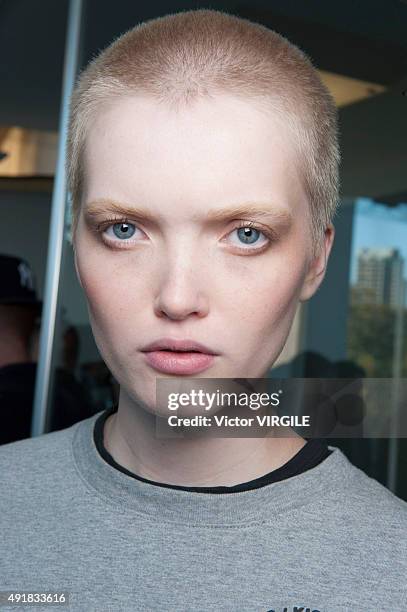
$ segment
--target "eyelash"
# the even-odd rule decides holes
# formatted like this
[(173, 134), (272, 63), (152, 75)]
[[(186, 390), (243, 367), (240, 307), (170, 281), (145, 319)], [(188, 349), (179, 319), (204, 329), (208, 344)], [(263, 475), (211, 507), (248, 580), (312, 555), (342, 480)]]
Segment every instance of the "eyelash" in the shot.
[[(271, 246), (272, 243), (276, 241), (276, 235), (271, 229), (267, 229), (259, 226), (255, 223), (251, 221), (240, 221), (238, 225), (232, 229), (230, 233), (241, 228), (248, 228), (253, 229), (263, 234), (268, 239), (268, 243), (261, 246), (252, 248), (248, 247), (234, 247), (238, 250), (245, 252), (262, 252)], [(131, 240), (123, 241), (123, 246), (119, 246), (121, 241), (115, 241), (110, 239), (106, 239), (103, 235), (103, 232), (113, 225), (120, 224), (120, 223), (133, 225), (139, 229), (136, 223), (131, 222), (128, 218), (122, 218), (110, 218), (97, 225), (96, 229), (96, 233), (101, 234), (102, 240), (111, 248), (126, 249), (125, 244), (131, 243)], [(115, 247), (111, 247), (112, 243), (114, 243)]]

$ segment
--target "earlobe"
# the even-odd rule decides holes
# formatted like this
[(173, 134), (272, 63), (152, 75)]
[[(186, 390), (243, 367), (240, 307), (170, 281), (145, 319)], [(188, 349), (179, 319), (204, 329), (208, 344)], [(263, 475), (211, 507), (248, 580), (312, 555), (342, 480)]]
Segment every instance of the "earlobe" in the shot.
[(314, 260), (310, 264), (307, 275), (304, 281), (299, 300), (301, 302), (306, 301), (314, 295), (322, 283), (325, 276), (327, 266), (334, 239), (335, 229), (333, 225), (329, 225), (326, 229), (323, 243), (320, 252)]

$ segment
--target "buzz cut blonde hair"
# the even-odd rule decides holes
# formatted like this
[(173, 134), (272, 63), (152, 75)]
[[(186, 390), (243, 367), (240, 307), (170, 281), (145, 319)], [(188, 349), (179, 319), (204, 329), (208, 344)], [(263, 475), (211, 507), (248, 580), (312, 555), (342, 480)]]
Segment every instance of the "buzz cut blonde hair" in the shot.
[(301, 176), (309, 204), (307, 210), (313, 257), (319, 252), (327, 226), (332, 222), (338, 206), (340, 152), (338, 142), (338, 120), (335, 102), (306, 54), (283, 36), (265, 26), (222, 11), (207, 9), (198, 9), (171, 14), (140, 23), (117, 38), (88, 64), (78, 77), (71, 97), (67, 145), (66, 170), (72, 205), (72, 241), (74, 245), (86, 170), (84, 166), (84, 151), (87, 133), (92, 121), (104, 107), (125, 96), (148, 95), (159, 103), (178, 110), (186, 107), (199, 98), (228, 93), (250, 101), (258, 107), (277, 116), (289, 129), (293, 137)]

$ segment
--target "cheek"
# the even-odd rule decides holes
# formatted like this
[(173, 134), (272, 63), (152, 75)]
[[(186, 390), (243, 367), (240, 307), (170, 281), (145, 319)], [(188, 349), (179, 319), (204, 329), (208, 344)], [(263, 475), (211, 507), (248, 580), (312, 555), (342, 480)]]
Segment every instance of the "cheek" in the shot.
[(258, 269), (257, 274), (246, 277), (241, 285), (235, 288), (234, 295), (230, 295), (233, 310), (235, 310), (235, 322), (240, 326), (242, 322), (248, 328), (261, 332), (290, 315), (296, 308), (304, 277), (304, 269), (298, 261), (280, 262), (276, 260), (268, 262), (268, 268)]
[[(138, 309), (134, 307), (135, 302), (129, 293), (129, 281), (123, 273), (120, 264), (111, 259), (101, 257), (98, 249), (84, 243), (82, 250), (77, 248), (77, 268), (83, 290), (86, 297), (91, 325), (100, 342), (105, 338), (117, 336), (118, 332), (123, 338), (123, 331), (130, 311), (134, 319)], [(134, 286), (134, 278), (131, 286)]]
[(138, 291), (134, 279), (131, 283), (131, 288), (130, 288), (128, 279), (118, 273), (114, 274), (105, 269), (85, 275), (83, 286), (87, 298), (89, 313), (95, 326), (112, 336), (115, 332), (119, 332), (123, 339), (123, 332), (128, 331), (130, 324), (136, 325), (137, 321), (137, 314), (141, 312), (140, 297), (144, 292)]
[[(237, 354), (245, 348), (243, 353), (249, 357), (250, 363), (248, 371), (258, 363), (262, 365), (274, 362), (276, 358), (283, 348), (289, 334), (298, 305), (298, 299), (304, 276), (304, 272), (297, 260), (296, 265), (286, 266), (282, 269), (278, 267), (273, 271), (263, 275), (263, 283), (254, 283), (241, 294), (238, 309), (231, 316), (227, 326), (232, 330), (231, 337)], [(289, 275), (286, 269), (290, 270)]]
[(108, 251), (107, 247), (100, 244), (92, 237), (87, 235), (84, 230), (79, 233), (76, 254), (76, 261), (77, 271), (90, 308), (95, 312), (99, 312), (102, 314), (117, 313), (117, 309), (122, 310), (131, 300), (130, 292), (137, 289), (136, 285), (140, 280), (137, 274), (130, 275), (129, 266), (123, 264), (124, 253), (113, 253)]
[(127, 359), (134, 346), (134, 330), (141, 325), (137, 319), (137, 314), (140, 310), (135, 303), (126, 293), (123, 289), (123, 282), (117, 276), (112, 279), (110, 270), (100, 270), (95, 271), (87, 269), (83, 279), (83, 287), (87, 300), (89, 319), (95, 342), (104, 361), (116, 379), (120, 382), (122, 373), (128, 366)]

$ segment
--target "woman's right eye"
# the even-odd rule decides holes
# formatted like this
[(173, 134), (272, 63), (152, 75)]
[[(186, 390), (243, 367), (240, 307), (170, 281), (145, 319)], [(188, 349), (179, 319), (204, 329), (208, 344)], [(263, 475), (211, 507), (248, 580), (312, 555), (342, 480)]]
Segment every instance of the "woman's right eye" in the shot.
[(134, 234), (136, 230), (136, 226), (132, 223), (118, 222), (120, 223), (115, 223), (106, 228), (106, 230), (111, 229), (113, 230), (113, 234), (118, 238), (131, 238)]
[[(127, 243), (132, 243), (138, 242), (137, 233), (135, 232), (143, 233), (134, 223), (130, 223), (127, 219), (110, 219), (101, 224), (98, 231), (102, 235), (102, 239), (107, 243), (124, 248)], [(136, 234), (137, 240), (129, 240)]]

